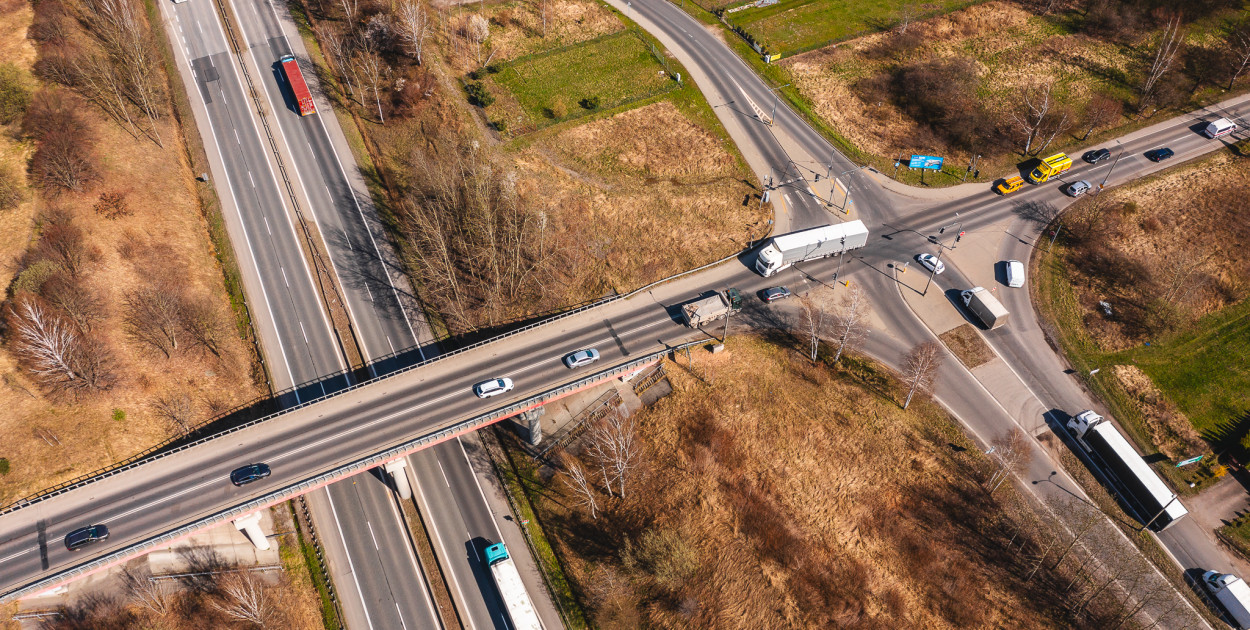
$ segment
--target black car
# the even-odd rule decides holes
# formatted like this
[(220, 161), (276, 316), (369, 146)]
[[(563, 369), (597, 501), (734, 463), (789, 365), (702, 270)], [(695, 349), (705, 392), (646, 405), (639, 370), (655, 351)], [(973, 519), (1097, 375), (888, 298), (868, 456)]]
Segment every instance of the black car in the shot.
[(109, 530), (104, 524), (99, 524), (78, 529), (67, 534), (64, 540), (67, 549), (71, 551), (76, 551), (96, 542), (107, 540), (109, 536)]
[(271, 473), (270, 468), (265, 464), (259, 463), (242, 467), (232, 471), (230, 478), (232, 483), (236, 486), (241, 486), (254, 481), (268, 477)]
[(1174, 151), (1167, 147), (1148, 151), (1144, 155), (1153, 162), (1160, 162), (1174, 156)]
[(1100, 149), (1088, 151), (1083, 155), (1083, 159), (1090, 164), (1095, 164), (1108, 159), (1111, 157), (1111, 152), (1106, 148), (1100, 148)]

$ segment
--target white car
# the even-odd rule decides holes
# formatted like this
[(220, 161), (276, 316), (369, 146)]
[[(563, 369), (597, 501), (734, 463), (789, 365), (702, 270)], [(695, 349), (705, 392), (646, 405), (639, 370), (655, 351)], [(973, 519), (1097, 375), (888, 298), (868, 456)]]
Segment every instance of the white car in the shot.
[(1070, 196), (1075, 198), (1090, 191), (1091, 187), (1090, 183), (1084, 180), (1080, 180), (1070, 184), (1064, 188), (1064, 192)]
[(1017, 260), (1008, 260), (1006, 263), (1006, 277), (1008, 286), (1014, 288), (1018, 288), (1023, 286), (1025, 282), (1025, 269), (1023, 263)]
[(571, 369), (580, 367), (591, 364), (600, 358), (599, 352), (595, 349), (591, 348), (574, 352), (564, 357), (563, 361), (566, 366)]
[(508, 378), (498, 378), (476, 384), (473, 389), (478, 398), (487, 398), (502, 394), (512, 390), (514, 388), (514, 384), (512, 380)]
[(927, 254), (918, 254), (915, 259), (926, 268), (938, 274), (942, 274), (945, 269), (945, 264), (940, 261), (935, 255), (925, 253)]

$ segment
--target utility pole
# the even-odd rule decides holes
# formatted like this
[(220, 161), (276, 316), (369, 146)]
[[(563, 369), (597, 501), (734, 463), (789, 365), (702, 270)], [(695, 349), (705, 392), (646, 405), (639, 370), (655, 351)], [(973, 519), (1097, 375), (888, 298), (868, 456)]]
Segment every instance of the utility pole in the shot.
[(835, 284), (838, 280), (842, 267), (844, 257), (845, 249), (845, 236), (842, 236), (840, 241), (841, 245), (841, 249), (839, 253), (839, 264), (834, 276)]
[(945, 248), (939, 248), (939, 253), (937, 256), (937, 262), (935, 263), (931, 272), (925, 288), (922, 292), (922, 296), (926, 296), (928, 288), (930, 288), (941, 262), (941, 257), (944, 252)]
[(1117, 138), (1117, 144), (1120, 148), (1120, 151), (1116, 158), (1107, 172), (1102, 182), (1099, 186), (1098, 192), (1101, 192), (1105, 187), (1113, 170), (1124, 153), (1124, 148)]
[[(727, 339), (728, 332), (730, 320), (733, 312), (732, 304), (731, 302), (729, 310), (726, 313), (724, 330), (721, 342), (722, 344), (726, 343)], [(728, 290), (725, 293), (725, 299), (729, 300)]]
[(1049, 254), (1058, 234), (1062, 228), (1061, 222), (1052, 233), (1052, 237), (1048, 246), (1047, 253)]
[(1146, 529), (1165, 512), (1170, 505), (1178, 499), (1178, 496), (1174, 494), (1169, 502), (1144, 525), (1139, 531), (1143, 531)]
[(779, 90), (792, 84), (786, 84), (769, 90), (774, 93), (775, 99), (768, 123), (771, 127), (775, 121), (775, 114), (779, 99)]

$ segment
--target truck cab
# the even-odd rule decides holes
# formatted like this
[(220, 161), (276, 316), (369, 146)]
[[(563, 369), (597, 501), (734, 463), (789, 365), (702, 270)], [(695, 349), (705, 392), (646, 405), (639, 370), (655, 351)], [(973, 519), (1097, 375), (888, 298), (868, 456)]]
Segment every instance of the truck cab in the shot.
[(1045, 158), (1029, 175), (1029, 179), (1032, 183), (1037, 184), (1043, 183), (1062, 172), (1068, 170), (1072, 165), (1072, 161), (1071, 157), (1063, 153), (1059, 153)]
[(1099, 424), (1104, 418), (1092, 410), (1085, 410), (1069, 420), (1066, 427), (1073, 432), (1078, 438), (1082, 438), (1089, 429)]

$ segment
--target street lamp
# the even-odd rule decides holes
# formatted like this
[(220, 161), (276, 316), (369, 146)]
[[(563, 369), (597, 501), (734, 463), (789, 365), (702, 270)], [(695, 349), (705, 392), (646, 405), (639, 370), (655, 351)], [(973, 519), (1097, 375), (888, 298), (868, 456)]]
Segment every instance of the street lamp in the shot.
[(792, 84), (786, 84), (773, 88), (769, 88), (769, 91), (774, 93), (775, 99), (768, 123), (771, 127), (775, 120), (775, 113), (779, 99), (779, 90)]
[(1107, 172), (1102, 182), (1099, 186), (1099, 193), (1104, 189), (1111, 174), (1119, 160), (1124, 155), (1124, 149), (1118, 138), (1116, 142), (1120, 149), (1119, 153)]

